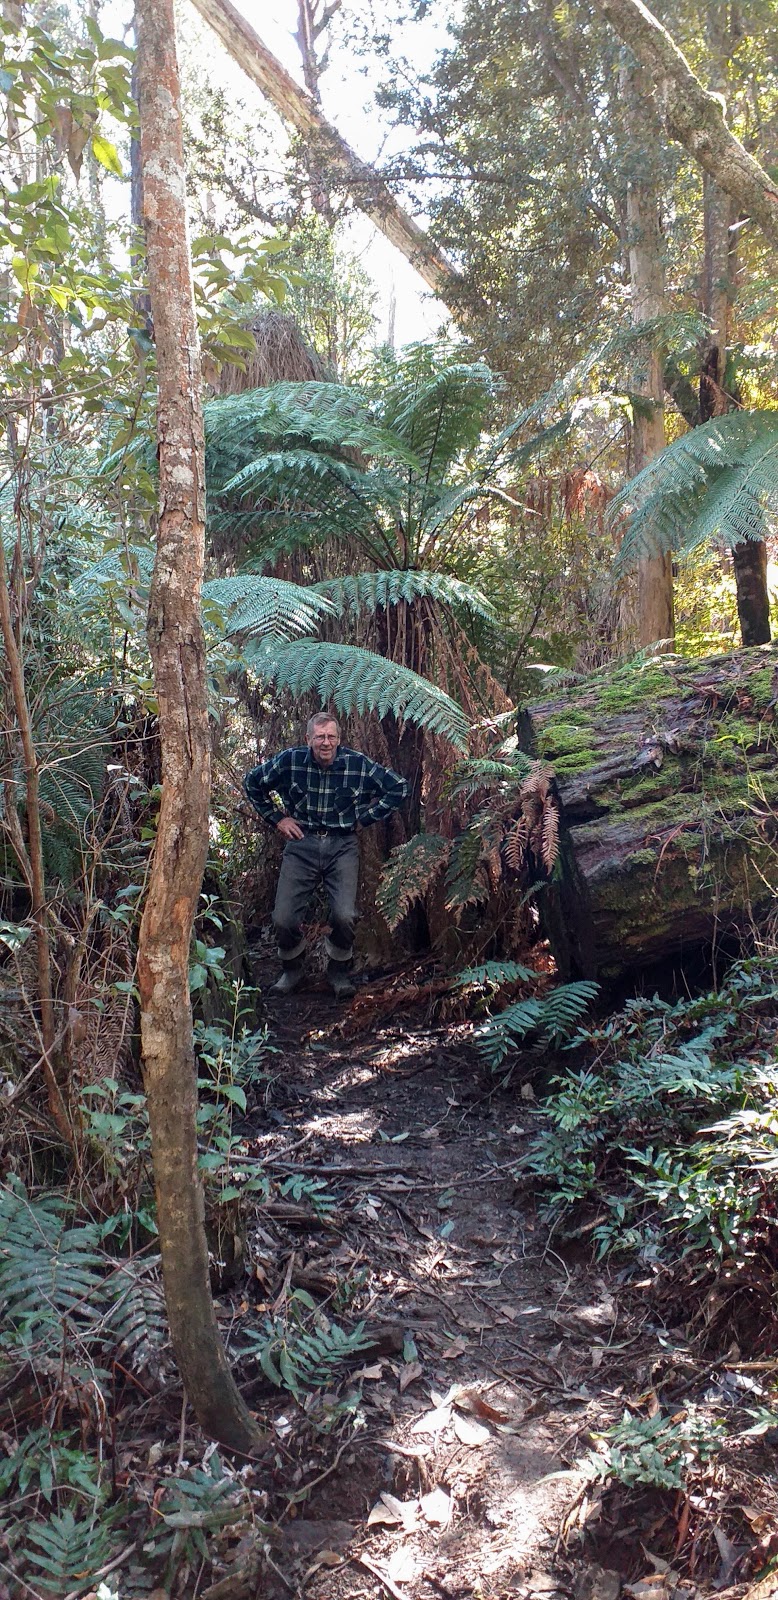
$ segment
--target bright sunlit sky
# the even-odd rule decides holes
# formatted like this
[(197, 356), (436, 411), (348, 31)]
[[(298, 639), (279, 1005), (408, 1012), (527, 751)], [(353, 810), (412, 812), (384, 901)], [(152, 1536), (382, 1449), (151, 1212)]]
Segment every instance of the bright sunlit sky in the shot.
[[(434, 334), (447, 319), (447, 314), (399, 251), (391, 245), (367, 218), (358, 213), (341, 229), (341, 240), (359, 259), (377, 287), (378, 338), (386, 336), (391, 298), (395, 298), (395, 336), (398, 346)], [(402, 148), (402, 140), (375, 106), (372, 92), (378, 76), (369, 62), (356, 58), (335, 41), (321, 86), (322, 106), (325, 115), (363, 160), (374, 161), (389, 150)], [(183, 51), (194, 45), (205, 52), (212, 78), (249, 107), (261, 99), (258, 89), (242, 72), (188, 0), (177, 0), (177, 18)], [(295, 35), (297, 16), (296, 0), (232, 0), (238, 10), (297, 81), (304, 84)], [(404, 27), (399, 45), (419, 69), (429, 65), (446, 38), (442, 24), (431, 20)], [(99, 17), (104, 31), (121, 37), (132, 13), (130, 0), (106, 0)], [(360, 0), (349, 6), (351, 15), (360, 14)], [(367, 8), (362, 6), (363, 19), (367, 21)]]

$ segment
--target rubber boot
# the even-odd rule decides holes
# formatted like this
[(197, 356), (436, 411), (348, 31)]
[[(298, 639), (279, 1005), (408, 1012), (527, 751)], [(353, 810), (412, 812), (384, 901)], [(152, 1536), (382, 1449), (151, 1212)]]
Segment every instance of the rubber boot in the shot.
[(352, 962), (335, 961), (330, 958), (327, 969), (327, 976), (330, 987), (337, 1000), (346, 1000), (352, 998), (356, 993), (356, 986), (353, 979), (352, 968)]
[(283, 963), (281, 974), (271, 987), (271, 992), (282, 996), (294, 994), (303, 979), (303, 966), (301, 962)]

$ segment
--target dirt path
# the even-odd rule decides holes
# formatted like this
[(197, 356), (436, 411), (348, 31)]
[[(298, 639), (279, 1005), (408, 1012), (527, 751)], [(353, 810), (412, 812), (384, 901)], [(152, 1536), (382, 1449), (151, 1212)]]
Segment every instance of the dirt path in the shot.
[[(643, 1337), (588, 1260), (563, 1259), (525, 1199), (518, 1199), (510, 1172), (533, 1111), (519, 1089), (499, 1094), (467, 1044), (464, 1030), (400, 1016), (353, 1039), (341, 1037), (350, 1024), (324, 993), (309, 993), (272, 1007), (272, 1039), (279, 1049), (270, 1086), (252, 1115), (257, 1148), (278, 1176), (288, 1167), (322, 1179), (338, 1203), (331, 1223), (308, 1229), (275, 1214), (286, 1246), (271, 1278), (274, 1237), (261, 1231), (250, 1245), (271, 1304), (277, 1308), (296, 1287), (308, 1291), (348, 1328), (360, 1317), (380, 1338), (354, 1382), (360, 1428), (337, 1422), (331, 1435), (303, 1425), (286, 1396), (273, 1403), (280, 1481), (298, 1483), (302, 1497), (283, 1514), (280, 1593), (300, 1587), (324, 1600), (392, 1594), (414, 1600), (471, 1595), (531, 1597), (570, 1591), (577, 1574), (575, 1524), (585, 1521), (593, 1498), (579, 1465), (590, 1431), (618, 1418), (624, 1406), (626, 1351), (633, 1384)], [(619, 1581), (598, 1575), (600, 1600), (613, 1600)], [(307, 1402), (312, 1425), (321, 1402)]]

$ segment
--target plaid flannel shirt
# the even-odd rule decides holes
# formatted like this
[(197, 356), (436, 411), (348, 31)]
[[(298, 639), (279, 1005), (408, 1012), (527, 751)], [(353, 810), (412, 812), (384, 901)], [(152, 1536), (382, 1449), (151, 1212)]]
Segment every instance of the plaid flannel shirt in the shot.
[(275, 826), (283, 815), (291, 817), (305, 830), (345, 832), (383, 820), (402, 804), (408, 794), (408, 784), (401, 776), (347, 746), (339, 745), (336, 757), (329, 768), (316, 764), (309, 746), (289, 748), (254, 767), (244, 779), (245, 791), (253, 807), (265, 821)]

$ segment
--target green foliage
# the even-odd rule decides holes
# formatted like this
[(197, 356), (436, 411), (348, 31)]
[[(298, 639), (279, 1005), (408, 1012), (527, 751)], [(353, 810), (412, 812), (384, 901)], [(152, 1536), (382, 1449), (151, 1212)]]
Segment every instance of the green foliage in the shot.
[(622, 1419), (599, 1438), (598, 1447), (586, 1459), (585, 1466), (594, 1478), (631, 1487), (644, 1485), (664, 1489), (687, 1490), (689, 1478), (714, 1457), (724, 1443), (725, 1425), (717, 1419), (690, 1410), (680, 1416), (668, 1417), (660, 1411), (650, 1418), (639, 1418), (626, 1410)]
[(298, 1290), (290, 1297), (291, 1319), (267, 1319), (262, 1333), (253, 1332), (248, 1336), (246, 1352), (256, 1359), (265, 1375), (274, 1385), (286, 1389), (299, 1399), (302, 1390), (326, 1388), (337, 1382), (345, 1370), (371, 1342), (361, 1321), (351, 1332), (347, 1332), (334, 1323), (327, 1323), (320, 1318), (307, 1330), (300, 1325), (300, 1309), (303, 1305), (313, 1312), (314, 1303), (305, 1292)]
[(672, 550), (688, 553), (712, 538), (733, 546), (748, 539), (765, 539), (766, 520), (778, 504), (778, 412), (742, 412), (720, 416), (680, 437), (628, 484), (613, 501), (608, 515), (613, 522), (627, 509), (632, 512), (619, 557), (622, 566)]
[(542, 997), (531, 997), (515, 1003), (477, 1027), (474, 1034), (476, 1045), (492, 1070), (498, 1070), (511, 1050), (529, 1037), (556, 1047), (570, 1035), (599, 991), (597, 983), (582, 980), (558, 986)]
[(69, 1225), (70, 1207), (61, 1195), (49, 1192), (32, 1201), (18, 1180), (0, 1190), (0, 1305), (4, 1327), (0, 1342), (8, 1349), (24, 1350), (40, 1358), (60, 1350), (63, 1323), (82, 1344), (94, 1343), (99, 1333), (99, 1310), (104, 1294), (104, 1259), (100, 1249), (101, 1231), (97, 1224)]
[(376, 897), (376, 907), (392, 931), (397, 928), (411, 906), (422, 900), (445, 866), (450, 854), (450, 842), (438, 834), (421, 834), (394, 847), (384, 868)]
[(463, 969), (453, 980), (455, 986), (470, 989), (480, 989), (491, 996), (503, 988), (521, 981), (530, 981), (537, 976), (531, 969), (516, 962), (506, 961), (490, 961)]
[(488, 600), (473, 587), (448, 574), (419, 572), (412, 570), (391, 569), (383, 572), (367, 573), (325, 580), (315, 585), (315, 590), (331, 601), (342, 615), (357, 615), (363, 611), (375, 611), (403, 603), (410, 604), (423, 597), (454, 607), (467, 608), (490, 620), (494, 620), (494, 611)]
[(227, 636), (270, 634), (284, 639), (312, 632), (322, 617), (332, 613), (333, 607), (328, 598), (309, 588), (272, 578), (243, 574), (211, 580), (203, 585), (203, 600), (206, 616), (213, 620), (218, 618)]
[(52, 1514), (46, 1521), (30, 1523), (27, 1529), (27, 1538), (33, 1547), (26, 1550), (27, 1557), (36, 1569), (35, 1583), (46, 1592), (60, 1597), (67, 1592), (81, 1594), (92, 1587), (93, 1574), (109, 1561), (118, 1548), (122, 1536), (113, 1529), (110, 1518), (104, 1513), (100, 1518), (89, 1512), (78, 1518), (69, 1507), (58, 1514)]
[[(556, 1080), (542, 1111), (547, 1124), (534, 1134), (520, 1169), (544, 1186), (547, 1209), (554, 1215), (585, 1199), (597, 1201), (601, 1213), (593, 1236), (598, 1253), (637, 1251), (646, 1259), (696, 1252), (713, 1261), (749, 1258), (757, 1248), (760, 1214), (769, 1229), (770, 1193), (778, 1163), (773, 1107), (775, 1091), (774, 1057), (766, 1036), (778, 1011), (778, 967), (773, 957), (735, 963), (718, 991), (671, 1004), (655, 998), (632, 1000), (604, 1025), (579, 1032), (572, 1044), (597, 1052), (597, 1066), (572, 1069)], [(743, 1059), (741, 1036), (750, 1039), (750, 1054)]]
[(382, 716), (388, 713), (411, 721), (447, 739), (457, 748), (465, 748), (469, 729), (467, 718), (453, 699), (437, 686), (401, 664), (383, 659), (372, 652), (350, 645), (305, 640), (291, 644), (265, 638), (254, 648), (244, 646), (244, 657), (261, 679), (299, 695), (315, 690), (323, 704), (331, 704), (340, 712), (375, 710)]

